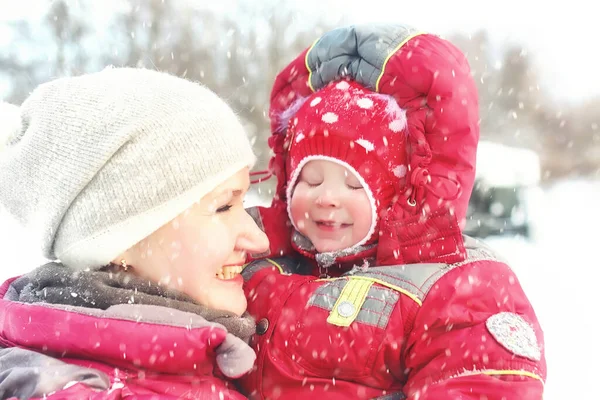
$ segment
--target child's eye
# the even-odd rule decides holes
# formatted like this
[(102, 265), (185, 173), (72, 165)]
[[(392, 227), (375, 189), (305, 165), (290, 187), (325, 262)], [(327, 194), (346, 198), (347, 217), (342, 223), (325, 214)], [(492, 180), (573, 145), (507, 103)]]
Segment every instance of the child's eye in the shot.
[(358, 190), (363, 189), (363, 185), (356, 179), (347, 179), (346, 181), (346, 185), (349, 189), (354, 190)]
[(322, 182), (322, 180), (316, 179), (315, 178), (307, 179), (305, 177), (301, 177), (301, 181), (305, 183), (310, 187), (315, 187), (319, 186)]
[(347, 187), (352, 190), (358, 190), (363, 189), (363, 186), (361, 185), (357, 185), (359, 186), (347, 184)]
[(223, 213), (229, 211), (232, 207), (232, 205), (228, 204), (229, 205), (225, 205), (216, 209), (216, 213)]

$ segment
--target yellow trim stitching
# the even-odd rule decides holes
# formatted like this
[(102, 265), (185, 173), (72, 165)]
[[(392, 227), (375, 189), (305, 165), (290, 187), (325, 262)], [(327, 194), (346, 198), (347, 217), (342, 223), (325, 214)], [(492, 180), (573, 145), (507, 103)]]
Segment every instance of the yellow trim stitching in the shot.
[[(367, 294), (373, 283), (373, 282), (357, 277), (353, 277), (348, 280), (327, 319), (327, 322), (334, 325), (342, 327), (348, 327), (356, 318), (366, 299)], [(348, 311), (352, 311), (351, 315), (341, 315), (339, 311), (341, 303), (347, 303)]]
[(488, 375), (513, 375), (524, 376), (532, 378), (540, 381), (544, 383), (543, 379), (538, 375), (528, 371), (518, 370), (485, 370), (480, 372), (483, 374)]
[[(265, 259), (261, 259), (260, 262), (265, 261), (266, 261), (277, 268), (281, 274), (284, 274), (283, 268), (277, 263), (271, 259), (267, 258)], [(255, 260), (248, 263), (247, 263), (242, 266), (242, 270), (243, 270), (251, 264), (257, 261), (258, 260)]]
[(282, 275), (284, 272), (284, 271), (282, 267), (277, 263), (271, 259), (267, 258), (266, 261), (267, 261), (271, 264), (278, 268), (279, 271)]
[[(422, 306), (422, 302), (417, 295), (412, 293), (407, 290), (400, 287), (384, 281), (380, 279), (368, 277), (357, 276), (355, 277), (351, 277), (351, 279), (360, 279), (365, 280), (382, 285), (405, 295), (414, 301), (420, 306)], [(322, 278), (315, 281), (334, 281), (340, 279), (347, 279), (345, 276), (340, 278)]]
[(391, 57), (404, 45), (410, 40), (417, 36), (425, 34), (425, 32), (418, 32), (414, 34), (409, 36), (399, 44), (398, 45), (386, 58), (383, 64), (381, 72), (376, 82), (376, 86), (375, 88), (376, 92), (379, 92), (379, 87), (380, 81), (385, 71), (388, 62)]
[(305, 56), (305, 66), (307, 69), (309, 73), (308, 80), (308, 85), (312, 92), (316, 92), (311, 82), (312, 75), (312, 71), (308, 63), (308, 57), (310, 53), (314, 47), (320, 39), (320, 38), (316, 40), (315, 40), (307, 52)]

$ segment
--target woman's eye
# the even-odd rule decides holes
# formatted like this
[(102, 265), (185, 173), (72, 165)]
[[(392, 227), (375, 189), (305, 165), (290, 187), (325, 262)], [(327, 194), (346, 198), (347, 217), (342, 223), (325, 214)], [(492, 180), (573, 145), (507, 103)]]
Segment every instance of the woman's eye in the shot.
[(233, 206), (229, 204), (218, 208), (216, 210), (217, 213), (223, 213), (229, 211), (232, 207)]

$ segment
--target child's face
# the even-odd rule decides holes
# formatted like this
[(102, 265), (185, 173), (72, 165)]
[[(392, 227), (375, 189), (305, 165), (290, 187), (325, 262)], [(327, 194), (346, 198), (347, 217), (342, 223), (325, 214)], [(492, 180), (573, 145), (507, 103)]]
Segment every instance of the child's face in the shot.
[(331, 161), (321, 160), (311, 160), (303, 168), (291, 198), (291, 216), (298, 230), (312, 242), (318, 252), (328, 252), (340, 250), (353, 246), (365, 238), (371, 228), (372, 220), (372, 214), (371, 203), (365, 189), (355, 175), (345, 167)]

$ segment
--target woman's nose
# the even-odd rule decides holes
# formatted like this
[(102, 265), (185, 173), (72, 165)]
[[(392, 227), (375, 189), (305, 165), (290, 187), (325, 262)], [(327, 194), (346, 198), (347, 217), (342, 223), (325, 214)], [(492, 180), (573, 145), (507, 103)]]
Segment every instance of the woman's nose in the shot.
[(265, 233), (258, 227), (250, 215), (246, 214), (246, 218), (243, 222), (241, 235), (239, 235), (236, 248), (245, 251), (250, 254), (255, 254), (264, 252), (269, 249), (269, 240)]

